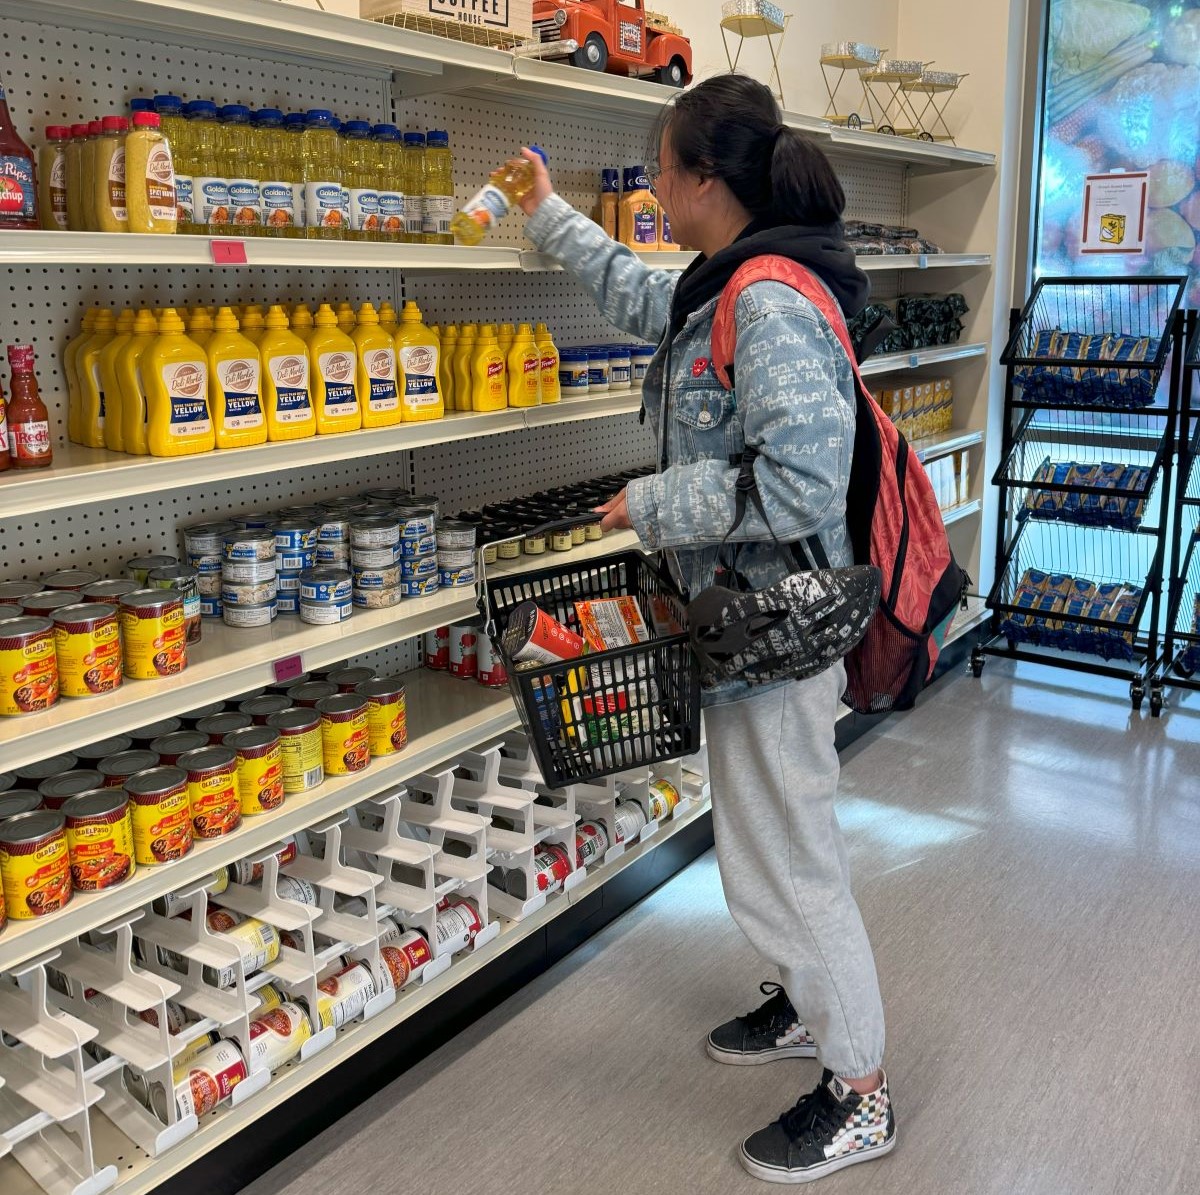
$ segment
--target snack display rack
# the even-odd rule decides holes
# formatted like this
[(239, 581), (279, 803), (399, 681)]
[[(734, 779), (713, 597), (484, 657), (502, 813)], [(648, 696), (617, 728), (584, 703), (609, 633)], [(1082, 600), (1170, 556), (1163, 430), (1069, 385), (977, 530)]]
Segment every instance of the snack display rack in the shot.
[(1132, 707), (1139, 710), (1150, 687), (1153, 713), (1161, 710), (1161, 694), (1150, 675), (1158, 659), (1164, 602), (1164, 576), (1182, 376), (1184, 318), (1180, 306), (1186, 279), (1173, 277), (1132, 278), (1042, 278), (1021, 312), (1013, 312), (1012, 335), (1000, 361), (1007, 368), (1001, 462), (992, 480), (1001, 494), (1001, 516), (997, 524), (996, 575), (988, 597), (993, 638), (973, 649), (972, 670), (979, 677), (990, 654), (1129, 681)]

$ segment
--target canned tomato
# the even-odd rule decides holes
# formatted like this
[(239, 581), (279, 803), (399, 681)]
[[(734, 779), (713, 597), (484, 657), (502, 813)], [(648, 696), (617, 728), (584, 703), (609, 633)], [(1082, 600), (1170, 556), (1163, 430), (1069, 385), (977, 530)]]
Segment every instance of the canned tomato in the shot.
[(227, 580), (223, 581), (220, 598), (227, 613), (230, 607), (260, 607), (275, 601), (278, 592), (276, 579), (273, 575), (269, 580), (257, 582), (235, 583)]
[[(241, 860), (230, 866), (229, 872), (233, 881), (244, 886), (259, 883), (264, 875), (264, 865), (262, 861), (253, 862)], [(283, 841), (283, 847), (274, 854), (281, 868), (292, 862), (297, 856), (298, 850), (295, 838), (289, 837)]]
[(276, 601), (274, 600), (258, 605), (233, 606), (222, 602), (222, 618), (226, 625), (243, 629), (267, 626), (277, 617), (278, 610)]
[(331, 1027), (340, 1028), (360, 1014), (375, 994), (375, 983), (370, 967), (365, 963), (356, 963), (317, 984), (319, 990), (317, 1015), (323, 1029)]
[(602, 825), (594, 822), (584, 822), (577, 828), (575, 842), (577, 868), (582, 868), (601, 859), (607, 851), (609, 846), (608, 834)]
[(225, 746), (207, 746), (200, 749), (185, 753), (178, 758), (177, 766), (188, 772), (188, 793), (195, 838), (208, 839), (225, 836), (237, 828), (241, 820), (241, 815), (237, 779), (237, 761), (235, 751)]
[(208, 736), (202, 732), (191, 730), (182, 730), (165, 735), (151, 741), (149, 749), (159, 755), (161, 764), (168, 766), (175, 766), (180, 756), (188, 752), (200, 749), (208, 745), (209, 741)]
[(581, 637), (529, 600), (517, 606), (510, 615), (507, 629), (504, 634), (503, 643), (506, 654), (515, 661), (551, 665), (580, 657), (586, 648)]
[[(570, 857), (566, 849), (559, 845), (542, 845), (533, 857), (532, 883), (535, 895), (556, 891), (572, 872)], [(509, 894), (520, 900), (529, 899), (528, 881), (524, 870), (514, 869), (508, 872), (505, 883)]]
[(190, 554), (223, 554), (224, 537), (237, 529), (231, 521), (220, 521), (198, 524), (184, 529), (183, 533), (186, 551)]
[[(235, 1087), (249, 1076), (247, 1065), (236, 1043), (227, 1039), (222, 1039), (186, 1064), (173, 1068), (173, 1095), (178, 1117), (204, 1116), (230, 1098)], [(150, 1088), (150, 1107), (164, 1124), (169, 1120), (168, 1094), (161, 1083), (151, 1083)]]
[(8, 582), (0, 582), (0, 606), (5, 605), (21, 606), (29, 599), (41, 592), (41, 585), (35, 582), (25, 581), (12, 581)]
[(188, 772), (178, 767), (162, 766), (139, 773), (126, 781), (124, 788), (130, 799), (136, 864), (153, 865), (169, 862), (183, 857), (191, 851), (194, 839), (188, 791)]
[(355, 547), (351, 549), (350, 557), (352, 564), (355, 568), (391, 568), (398, 559), (395, 546), (389, 546), (375, 548), (363, 548)]
[(452, 589), (474, 587), (476, 580), (476, 571), (473, 563), (471, 566), (454, 569), (439, 568), (438, 575), (438, 584), (441, 589)]
[(649, 787), (649, 805), (648, 814), (649, 820), (659, 821), (671, 815), (680, 801), (680, 794), (673, 784), (663, 779), (659, 779), (652, 782)]
[(45, 807), (52, 809), (61, 809), (67, 800), (77, 795), (105, 787), (104, 778), (98, 769), (75, 769), (47, 778), (39, 784), (38, 789)]
[(154, 569), (148, 574), (146, 584), (149, 589), (172, 589), (180, 594), (183, 607), (186, 639), (188, 643), (200, 642), (202, 634), (198, 575), (193, 571), (175, 566)]
[(328, 681), (308, 681), (289, 688), (286, 694), (294, 706), (309, 708), (316, 708), (317, 704), (326, 697), (335, 696), (339, 691), (338, 686)]
[(414, 537), (402, 539), (397, 548), (397, 559), (413, 559), (437, 554), (437, 542), (434, 534), (429, 533)]
[(241, 812), (245, 816), (254, 816), (277, 808), (284, 802), (283, 771), (281, 742), (279, 732), (269, 727), (251, 727), (234, 731), (225, 736), (224, 746), (234, 751), (236, 758), (237, 786)]
[[(247, 917), (222, 908), (213, 908), (207, 914), (206, 923), (210, 931), (228, 941), (238, 949), (244, 974), (248, 977), (278, 960), (280, 945), (278, 934), (274, 927), (255, 918)], [(205, 966), (202, 973), (206, 981), (222, 988), (233, 986), (237, 981), (237, 965), (231, 964), (220, 967)]]
[(492, 639), (482, 630), (478, 630), (476, 638), (477, 680), (481, 685), (491, 688), (501, 688), (507, 685), (509, 680), (507, 670), (503, 660)]
[(226, 561), (240, 561), (266, 563), (274, 565), (276, 553), (274, 534), (268, 530), (245, 529), (228, 533), (223, 538), (222, 550)]
[(77, 570), (73, 569), (59, 571), (48, 575), (42, 579), (41, 588), (48, 590), (59, 590), (80, 591), (86, 586), (101, 580), (100, 574), (87, 570)]
[(327, 682), (334, 684), (339, 692), (346, 693), (354, 692), (358, 686), (367, 681), (376, 679), (376, 670), (366, 666), (346, 666), (331, 670), (326, 677)]
[(402, 559), (397, 566), (399, 580), (412, 580), (435, 576), (438, 572), (438, 559), (437, 554), (420, 557)]
[(455, 953), (469, 945), (483, 927), (479, 912), (474, 902), (468, 899), (448, 900), (437, 912), (436, 933), (440, 954)]
[(187, 647), (182, 600), (177, 591), (169, 589), (140, 590), (121, 599), (120, 622), (124, 661), (124, 675), (131, 679), (152, 679), (181, 673), (187, 665)]
[[(13, 716), (45, 710), (57, 702), (60, 690), (59, 671), (55, 649), (54, 623), (49, 619), (29, 616), (0, 619), (0, 715)], [(0, 611), (9, 611), (12, 607), (0, 606)]]
[(84, 697), (113, 691), (121, 685), (123, 677), (123, 659), (118, 607), (108, 603), (81, 603), (59, 609), (53, 615), (55, 646), (59, 663), (60, 685), (64, 696)]
[[(381, 959), (384, 963), (385, 973), (383, 977), (384, 985), (400, 989), (408, 979), (417, 975), (432, 959), (432, 952), (428, 942), (422, 933), (414, 930), (397, 934), (394, 939), (384, 944), (381, 937)], [(404, 979), (397, 979), (402, 974)]]
[(11, 788), (0, 794), (0, 820), (36, 810), (43, 807), (43, 796), (35, 790)]
[(241, 585), (254, 584), (275, 580), (277, 576), (277, 562), (273, 556), (269, 562), (249, 560), (226, 560), (223, 564), (222, 571), (223, 585), (230, 583)]
[(447, 670), (449, 659), (449, 626), (442, 626), (426, 633), (424, 641), (425, 655), (425, 666), (430, 669), (442, 671)]
[(71, 605), (78, 604), (80, 600), (80, 594), (75, 591), (67, 590), (56, 591), (46, 590), (37, 593), (27, 599), (18, 607), (0, 606), (0, 617), (11, 618), (23, 613), (37, 617), (52, 617), (55, 611)]
[(266, 725), (270, 716), (292, 708), (292, 701), (289, 697), (282, 694), (267, 694), (246, 700), (239, 704), (239, 711), (250, 716), (256, 725)]
[(9, 817), (0, 826), (0, 879), (8, 916), (15, 920), (31, 920), (58, 911), (69, 902), (71, 895), (71, 876), (63, 813), (44, 809)]
[(398, 506), (396, 510), (401, 519), (400, 528), (402, 540), (413, 541), (428, 537), (434, 537), (436, 533), (436, 512), (431, 506)]
[(34, 787), (44, 779), (76, 768), (80, 761), (75, 754), (64, 753), (21, 766), (13, 770), (13, 775), (17, 781), (26, 786)]
[(404, 685), (398, 678), (381, 678), (362, 682), (356, 688), (355, 693), (366, 699), (368, 706), (368, 735), (370, 756), (377, 757), (393, 754), (403, 750), (408, 742), (406, 719), (406, 697)]
[(207, 735), (209, 745), (220, 745), (227, 734), (253, 726), (253, 720), (249, 715), (236, 711), (223, 711), (198, 720), (195, 727), (196, 732)]
[(270, 715), (266, 724), (280, 733), (284, 791), (288, 794), (307, 792), (321, 784), (324, 778), (323, 757), (323, 738), (320, 715), (314, 710), (290, 708), (284, 711)]
[(353, 598), (352, 606), (366, 609), (387, 609), (399, 604), (402, 599), (401, 589), (398, 584), (396, 587), (379, 589), (355, 589)]
[(135, 579), (108, 579), (99, 581), (85, 587), (79, 591), (79, 598), (83, 603), (101, 602), (115, 605), (124, 595), (145, 587)]
[(449, 627), (449, 641), (448, 670), (450, 674), (462, 679), (472, 678), (477, 675), (477, 638), (479, 627), (467, 624), (460, 624)]
[(344, 601), (352, 595), (352, 579), (349, 572), (338, 569), (313, 569), (301, 574), (300, 583), (300, 596), (302, 601), (318, 603)]
[(290, 520), (276, 523), (273, 528), (276, 554), (287, 554), (314, 550), (317, 542), (317, 525), (300, 520)]
[(349, 537), (352, 548), (378, 548), (397, 545), (401, 536), (401, 527), (396, 519), (388, 516), (369, 516), (350, 520)]
[(120, 734), (83, 746), (74, 748), (73, 752), (81, 766), (88, 766), (93, 767), (103, 758), (131, 749), (133, 742), (128, 735)]
[(135, 749), (108, 757), (99, 762), (96, 770), (102, 775), (104, 786), (111, 788), (121, 788), (128, 778), (138, 773), (160, 765), (162, 761), (156, 752), (146, 749)]
[(321, 700), (316, 707), (321, 719), (324, 770), (326, 775), (342, 775), (361, 771), (369, 765), (370, 758), (367, 699), (357, 694), (339, 694)]
[(618, 843), (628, 842), (637, 838), (641, 831), (647, 824), (646, 812), (634, 801), (622, 801), (616, 807), (615, 813), (614, 834)]
[(401, 580), (398, 588), (401, 597), (413, 598), (426, 597), (437, 593), (439, 588), (439, 578), (435, 575), (430, 577), (416, 580)]
[(114, 886), (131, 876), (135, 870), (133, 835), (128, 795), (120, 788), (82, 794), (69, 799), (63, 807), (72, 881), (75, 891), (98, 891)]
[(264, 1069), (275, 1071), (298, 1056), (304, 1043), (312, 1037), (312, 1028), (307, 1013), (297, 1004), (287, 1001), (255, 1018), (249, 1026), (249, 1060), (251, 1070)]
[(139, 582), (140, 587), (145, 587), (149, 573), (157, 569), (177, 568), (180, 562), (176, 557), (168, 555), (151, 555), (132, 559), (126, 562), (125, 569), (126, 577)]

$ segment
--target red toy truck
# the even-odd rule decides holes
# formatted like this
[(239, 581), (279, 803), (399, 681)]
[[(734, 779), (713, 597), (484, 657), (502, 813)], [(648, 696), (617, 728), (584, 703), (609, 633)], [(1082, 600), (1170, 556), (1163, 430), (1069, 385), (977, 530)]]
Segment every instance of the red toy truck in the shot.
[[(534, 0), (533, 11), (535, 36), (541, 44), (541, 57), (567, 57), (575, 65), (588, 69), (638, 77), (648, 77), (670, 86), (683, 87), (692, 80), (692, 53), (690, 41), (658, 14), (646, 12), (641, 0)], [(561, 46), (561, 55), (554, 52), (555, 46)]]

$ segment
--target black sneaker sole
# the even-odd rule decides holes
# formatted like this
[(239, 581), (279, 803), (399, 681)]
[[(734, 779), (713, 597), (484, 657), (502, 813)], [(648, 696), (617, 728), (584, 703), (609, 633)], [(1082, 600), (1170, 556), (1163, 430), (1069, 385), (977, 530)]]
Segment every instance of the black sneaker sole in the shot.
[(763, 1064), (786, 1058), (796, 1058), (811, 1059), (817, 1056), (816, 1046), (807, 1044), (788, 1045), (753, 1053), (726, 1050), (716, 1046), (709, 1037), (705, 1042), (706, 1051), (712, 1059), (722, 1064), (747, 1066)]
[(878, 1159), (891, 1151), (896, 1143), (896, 1134), (894, 1130), (892, 1134), (883, 1144), (858, 1151), (800, 1170), (792, 1170), (768, 1166), (754, 1160), (747, 1154), (744, 1143), (739, 1149), (738, 1156), (743, 1168), (753, 1176), (764, 1181), (779, 1184), (801, 1184), (811, 1182), (858, 1163)]

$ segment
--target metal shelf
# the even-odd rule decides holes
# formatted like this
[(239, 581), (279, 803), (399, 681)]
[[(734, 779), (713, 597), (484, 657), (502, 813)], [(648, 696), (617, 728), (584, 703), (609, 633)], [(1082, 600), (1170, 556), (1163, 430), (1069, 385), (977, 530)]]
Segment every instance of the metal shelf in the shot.
[(873, 356), (860, 365), (860, 375), (869, 376), (918, 368), (922, 366), (977, 357), (985, 355), (988, 347), (985, 342), (932, 347), (925, 349)]
[[(248, 630), (229, 627), (215, 620), (205, 623), (202, 643), (189, 647), (189, 666), (177, 676), (151, 681), (125, 681), (116, 692), (80, 700), (62, 699), (48, 711), (0, 721), (0, 755), (7, 770), (247, 691), (275, 683), (274, 663), (299, 655), (303, 668), (320, 667), (388, 646), (440, 626), (473, 617), (477, 611), (475, 589), (444, 590), (428, 597), (404, 600), (398, 607), (377, 611), (356, 610), (351, 618), (338, 626), (313, 626), (292, 617), (280, 617), (268, 628)], [(576, 562), (637, 546), (634, 532), (619, 532), (572, 550), (571, 559)], [(489, 579), (545, 566), (544, 559), (524, 558), (488, 569)]]
[[(650, 251), (648, 252), (637, 252), (636, 256), (646, 265), (654, 269), (673, 271), (683, 271), (691, 265), (698, 255), (694, 252), (674, 251)], [(520, 255), (520, 268), (526, 272), (563, 272), (564, 269), (553, 256), (533, 251), (522, 251)]]
[(913, 441), (911, 445), (922, 463), (926, 463), (982, 443), (985, 436), (981, 430), (955, 430)]
[(856, 254), (855, 263), (860, 270), (870, 272), (894, 270), (922, 270), (938, 268), (980, 268), (992, 266), (991, 254), (960, 254), (945, 253), (939, 254), (894, 255), (878, 254)]
[(217, 481), (280, 472), (308, 466), (364, 458), (554, 424), (636, 413), (642, 404), (640, 388), (572, 399), (534, 408), (510, 408), (490, 413), (450, 412), (443, 419), (401, 424), (390, 428), (374, 429), (197, 454), (176, 458), (142, 457), (68, 444), (55, 448), (55, 465), (37, 473), (11, 470), (0, 475), (0, 520), (46, 513), (92, 503), (101, 492), (106, 500), (148, 493), (159, 493)]

